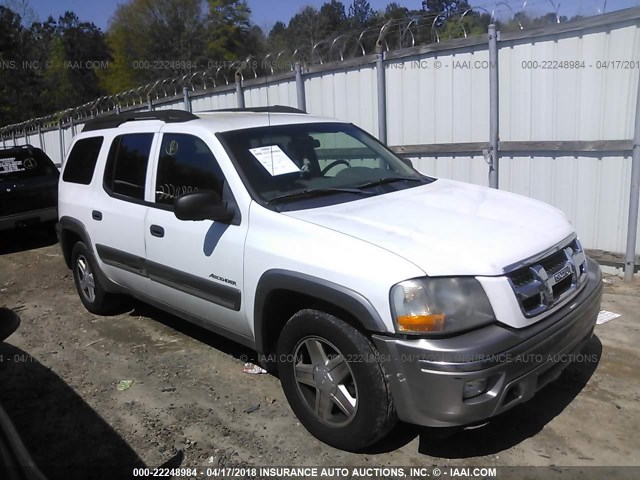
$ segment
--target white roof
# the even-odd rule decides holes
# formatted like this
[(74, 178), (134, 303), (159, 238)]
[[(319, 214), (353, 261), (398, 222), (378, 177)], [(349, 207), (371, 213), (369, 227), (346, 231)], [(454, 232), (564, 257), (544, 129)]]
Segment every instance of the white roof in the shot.
[(212, 133), (271, 126), (311, 123), (345, 123), (336, 119), (314, 116), (302, 113), (274, 113), (243, 111), (214, 111), (210, 112), (198, 112), (193, 114), (199, 118), (187, 121), (166, 123), (161, 120), (150, 117), (146, 119), (137, 119), (133, 121), (126, 121), (118, 126), (106, 127), (86, 132), (83, 130), (77, 138), (84, 138), (88, 136), (96, 136), (96, 132), (113, 130), (124, 133), (129, 133), (160, 130), (164, 126), (172, 126), (184, 131), (191, 129), (198, 130), (202, 129)]
[[(278, 125), (326, 122), (344, 123), (336, 119), (314, 116), (306, 114), (288, 113), (271, 113), (243, 111), (237, 112), (194, 112), (202, 120), (193, 120), (193, 122), (217, 132)], [(202, 124), (206, 121), (206, 125)]]

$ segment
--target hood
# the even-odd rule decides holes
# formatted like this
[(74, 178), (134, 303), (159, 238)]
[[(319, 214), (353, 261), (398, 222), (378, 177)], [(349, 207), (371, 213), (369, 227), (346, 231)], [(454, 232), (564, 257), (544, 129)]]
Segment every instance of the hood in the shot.
[(439, 179), (433, 183), (400, 191), (331, 206), (283, 213), (289, 216), (357, 238), (390, 251), (412, 262), (430, 276), (472, 275), (485, 276), (502, 275), (505, 267), (539, 253), (561, 241), (573, 233), (574, 229), (562, 212), (544, 203), (511, 193), (443, 179)]

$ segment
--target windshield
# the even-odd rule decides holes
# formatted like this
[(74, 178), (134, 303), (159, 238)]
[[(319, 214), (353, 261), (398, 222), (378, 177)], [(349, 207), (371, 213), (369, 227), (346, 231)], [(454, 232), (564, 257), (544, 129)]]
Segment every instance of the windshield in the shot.
[(434, 180), (420, 174), (366, 133), (353, 125), (340, 123), (317, 123), (265, 127), (235, 131), (219, 134), (254, 198), (267, 206), (280, 209), (309, 207), (310, 200), (315, 205), (342, 202), (417, 186)]
[(58, 172), (56, 168), (46, 155), (41, 150), (24, 148), (22, 149), (0, 151), (0, 182), (20, 180), (41, 176), (56, 175)]

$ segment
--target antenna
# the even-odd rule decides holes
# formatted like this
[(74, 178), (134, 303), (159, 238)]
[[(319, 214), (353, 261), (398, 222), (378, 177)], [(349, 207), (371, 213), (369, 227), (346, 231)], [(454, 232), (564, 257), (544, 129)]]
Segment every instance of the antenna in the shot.
[[(268, 82), (270, 73), (269, 75), (268, 71), (265, 77), (265, 87), (266, 91), (267, 107), (271, 107), (270, 99), (269, 98), (269, 86)], [(270, 128), (271, 126), (271, 119), (270, 117), (271, 113), (269, 108), (267, 111), (268, 119), (268, 124)]]

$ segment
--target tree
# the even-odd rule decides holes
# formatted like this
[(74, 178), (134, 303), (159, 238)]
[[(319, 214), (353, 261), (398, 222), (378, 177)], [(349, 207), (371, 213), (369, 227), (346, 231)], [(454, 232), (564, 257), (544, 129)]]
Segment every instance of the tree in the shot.
[[(268, 50), (274, 53), (285, 51), (290, 52), (287, 61), (294, 61), (291, 55), (296, 49), (308, 61), (317, 61), (321, 59), (328, 59), (332, 41), (338, 36), (350, 30), (350, 25), (345, 6), (340, 0), (330, 0), (322, 5), (319, 10), (311, 6), (306, 6), (293, 16), (286, 27), (282, 22), (277, 22), (269, 32), (268, 43)], [(311, 55), (313, 50), (313, 60)]]
[(259, 27), (252, 28), (250, 20), (251, 12), (245, 0), (209, 0), (209, 10), (207, 32), (210, 39), (208, 46), (208, 53), (211, 59), (220, 62), (236, 60), (251, 54), (259, 54), (257, 50), (262, 48), (263, 35)]
[(21, 23), (27, 30), (29, 26), (37, 21), (37, 16), (34, 10), (30, 5), (28, 0), (3, 0), (3, 6), (15, 13), (21, 19)]
[(200, 70), (215, 70), (221, 66), (226, 67), (251, 55), (260, 55), (264, 50), (265, 39), (262, 30), (250, 23), (250, 10), (245, 0), (128, 0), (130, 2), (119, 5), (110, 22), (108, 33), (109, 45), (114, 55), (114, 64), (105, 79), (105, 84), (110, 92), (116, 92), (163, 78), (180, 76)]
[(143, 83), (148, 83), (164, 77), (175, 76), (187, 73), (195, 69), (195, 63), (203, 61), (206, 55), (205, 48), (207, 41), (203, 0), (132, 0), (118, 6), (110, 21), (107, 38), (115, 61), (104, 79), (105, 85), (110, 92), (121, 91)]
[(320, 23), (326, 34), (335, 33), (340, 33), (346, 30), (347, 15), (346, 14), (345, 6), (340, 0), (331, 0), (330, 2), (323, 4), (319, 11)]
[[(102, 95), (103, 91), (100, 86), (99, 76), (102, 70), (108, 67), (108, 61), (112, 59), (103, 32), (92, 23), (82, 22), (73, 12), (67, 11), (59, 18), (54, 30), (52, 54), (57, 56), (62, 60), (65, 73), (66, 84), (62, 84), (58, 81), (50, 82), (51, 91), (55, 92), (57, 88), (65, 88), (70, 90), (67, 97), (61, 97), (57, 103), (71, 105), (75, 103), (84, 103)], [(49, 71), (45, 70), (45, 79)], [(54, 66), (57, 62), (51, 62)]]
[(353, 0), (353, 2), (349, 8), (349, 17), (354, 28), (361, 30), (370, 25), (375, 17), (375, 13), (368, 0)]
[(21, 17), (8, 8), (0, 6), (0, 63), (1, 67), (0, 72), (0, 125), (19, 121), (25, 118), (25, 108), (29, 103), (25, 97), (30, 94), (29, 84), (32, 83), (33, 75), (32, 71), (23, 67), (23, 61), (27, 59), (24, 40), (25, 31), (21, 24)]
[(485, 14), (481, 14), (472, 10), (467, 0), (423, 0), (422, 4), (423, 10), (434, 15), (435, 23), (435, 27), (438, 29), (440, 38), (449, 39), (463, 37), (465, 34), (470, 35), (478, 35), (486, 32), (492, 16)]
[(384, 20), (386, 21), (391, 20), (395, 20), (404, 19), (409, 17), (409, 12), (410, 12), (408, 8), (402, 6), (396, 2), (392, 2), (386, 6), (384, 13)]
[(50, 17), (44, 22), (36, 22), (27, 27), (20, 16), (8, 8), (0, 7), (0, 59), (5, 67), (0, 70), (0, 124), (15, 123), (25, 119), (40, 116), (88, 102), (103, 94), (98, 77), (99, 69), (106, 66), (110, 57), (103, 33), (92, 23), (82, 22), (73, 12), (67, 12), (56, 20)]
[(289, 48), (289, 42), (287, 26), (281, 21), (277, 21), (270, 30), (266, 42), (266, 49), (268, 52), (276, 54), (286, 50)]
[(470, 8), (470, 6), (467, 0), (422, 0), (422, 6), (424, 11), (435, 14), (441, 14), (445, 19), (455, 15), (460, 15)]
[(330, 59), (332, 54), (335, 55), (331, 50), (332, 42), (339, 36), (349, 31), (350, 28), (344, 5), (341, 1), (331, 0), (331, 2), (325, 3), (320, 9), (318, 16), (318, 25), (319, 35), (325, 42), (317, 48), (318, 53), (323, 58)]
[(313, 48), (319, 41), (323, 39), (323, 33), (320, 25), (318, 12), (314, 7), (306, 6), (295, 15), (291, 19), (287, 28), (289, 41), (292, 51), (299, 47), (304, 47), (310, 57)]
[(491, 15), (485, 13), (481, 14), (471, 11), (462, 18), (460, 14), (449, 17), (439, 31), (440, 38), (444, 40), (464, 37), (466, 31), (466, 36), (475, 36), (487, 33), (489, 24), (491, 23)]

